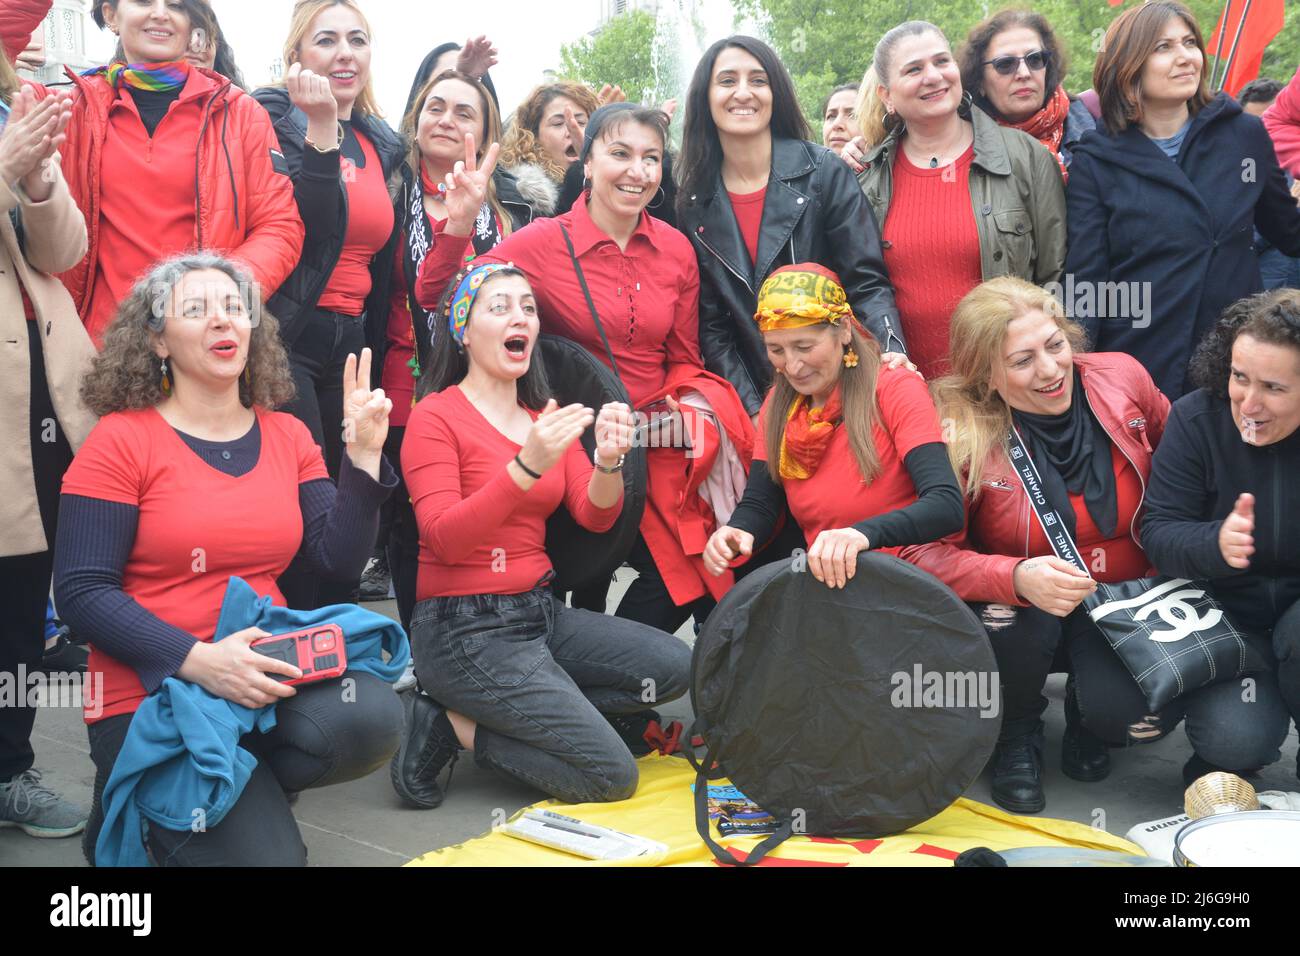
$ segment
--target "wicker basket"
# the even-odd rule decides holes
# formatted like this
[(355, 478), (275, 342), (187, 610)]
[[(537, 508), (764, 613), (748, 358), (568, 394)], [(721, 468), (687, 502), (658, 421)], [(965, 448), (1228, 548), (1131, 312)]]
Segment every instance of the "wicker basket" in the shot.
[(1254, 787), (1237, 775), (1224, 772), (1213, 772), (1197, 779), (1185, 792), (1185, 811), (1193, 821), (1218, 814), (1261, 809)]

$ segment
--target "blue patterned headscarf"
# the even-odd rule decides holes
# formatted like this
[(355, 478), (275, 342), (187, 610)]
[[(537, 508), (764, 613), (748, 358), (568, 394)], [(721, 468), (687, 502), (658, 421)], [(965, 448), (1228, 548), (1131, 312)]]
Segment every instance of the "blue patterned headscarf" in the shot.
[(513, 264), (489, 263), (472, 268), (463, 278), (450, 301), (447, 314), (449, 331), (452, 339), (459, 348), (463, 346), (465, 330), (473, 302), (479, 290), (488, 277), (497, 272), (508, 269), (514, 269)]

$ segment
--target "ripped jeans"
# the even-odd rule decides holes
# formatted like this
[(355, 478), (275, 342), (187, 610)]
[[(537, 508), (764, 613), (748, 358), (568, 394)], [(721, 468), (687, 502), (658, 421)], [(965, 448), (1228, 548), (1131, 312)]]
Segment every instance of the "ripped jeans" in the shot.
[(1003, 718), (1002, 737), (1006, 739), (1035, 731), (1048, 702), (1041, 692), (1048, 674), (1067, 670), (1074, 675), (1077, 701), (1083, 726), (1109, 744), (1118, 746), (1138, 741), (1130, 735), (1130, 727), (1154, 715), (1159, 731), (1146, 740), (1166, 735), (1185, 719), (1188, 738), (1195, 752), (1210, 764), (1230, 770), (1248, 770), (1275, 762), (1288, 729), (1288, 714), (1274, 673), (1252, 674), (1249, 688), (1232, 679), (1187, 692), (1166, 706), (1160, 714), (1152, 715), (1138, 685), (1100, 631), (1081, 608), (1062, 619), (1034, 607), (971, 604), (987, 632), (997, 660), (1002, 683)]

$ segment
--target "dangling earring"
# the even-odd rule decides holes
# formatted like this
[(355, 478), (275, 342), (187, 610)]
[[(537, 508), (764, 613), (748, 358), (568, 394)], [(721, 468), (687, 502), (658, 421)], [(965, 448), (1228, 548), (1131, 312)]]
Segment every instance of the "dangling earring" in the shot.
[(856, 352), (851, 345), (845, 348), (843, 359), (843, 365), (847, 368), (856, 368), (859, 364), (859, 358)]
[(168, 374), (168, 370), (166, 358), (163, 358), (161, 362), (161, 380), (160, 387), (164, 395), (170, 395), (172, 390), (172, 385), (171, 380)]
[(246, 363), (245, 369), (243, 375), (245, 385), (251, 389), (251, 365)]

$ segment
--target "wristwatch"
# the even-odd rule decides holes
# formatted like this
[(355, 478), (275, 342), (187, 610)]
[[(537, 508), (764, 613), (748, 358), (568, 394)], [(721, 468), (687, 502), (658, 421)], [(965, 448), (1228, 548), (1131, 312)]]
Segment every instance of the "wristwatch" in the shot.
[(624, 465), (626, 455), (620, 455), (617, 463), (613, 467), (603, 465), (599, 459), (598, 454), (598, 450), (593, 451), (593, 464), (596, 469), (602, 473), (607, 474), (614, 474), (620, 472)]

